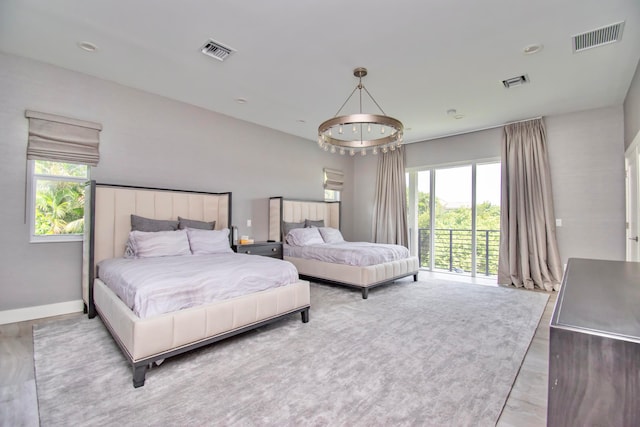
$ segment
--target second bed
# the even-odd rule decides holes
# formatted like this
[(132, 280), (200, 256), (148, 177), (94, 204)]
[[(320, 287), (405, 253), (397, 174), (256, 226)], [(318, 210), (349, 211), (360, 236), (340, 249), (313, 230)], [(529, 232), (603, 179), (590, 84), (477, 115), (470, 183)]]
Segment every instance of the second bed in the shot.
[[(403, 277), (412, 276), (416, 282), (419, 269), (418, 257), (410, 256), (408, 250), (402, 246), (378, 244), (363, 242), (344, 242), (340, 233), (340, 202), (294, 200), (281, 197), (271, 197), (269, 203), (269, 239), (283, 242), (285, 254), (284, 259), (294, 264), (303, 279), (321, 281), (359, 289), (363, 299), (367, 299), (370, 288), (392, 282)], [(293, 228), (319, 228), (321, 241), (313, 231), (301, 231), (293, 233), (293, 239), (299, 239), (299, 245), (290, 245), (284, 239)]]

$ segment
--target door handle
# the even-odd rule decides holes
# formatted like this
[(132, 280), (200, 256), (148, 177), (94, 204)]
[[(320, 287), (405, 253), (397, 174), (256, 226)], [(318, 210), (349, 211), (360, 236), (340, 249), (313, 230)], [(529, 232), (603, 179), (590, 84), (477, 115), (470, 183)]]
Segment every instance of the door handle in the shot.
[(637, 236), (629, 238), (629, 240), (633, 240), (637, 242), (639, 241), (639, 237)]

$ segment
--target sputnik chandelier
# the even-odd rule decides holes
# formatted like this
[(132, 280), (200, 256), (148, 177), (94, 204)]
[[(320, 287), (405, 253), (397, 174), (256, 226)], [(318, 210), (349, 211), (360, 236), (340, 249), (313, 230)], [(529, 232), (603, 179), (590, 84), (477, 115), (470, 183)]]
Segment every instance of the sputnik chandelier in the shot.
[[(359, 80), (358, 84), (340, 108), (334, 117), (323, 122), (318, 129), (318, 145), (323, 149), (332, 153), (338, 152), (343, 155), (348, 152), (352, 156), (359, 152), (362, 156), (366, 155), (368, 149), (370, 148), (373, 154), (384, 153), (394, 150), (402, 145), (403, 139), (403, 124), (398, 120), (385, 114), (380, 106), (362, 83), (362, 78), (367, 75), (367, 68), (359, 67), (352, 72)], [(344, 107), (357, 90), (359, 91), (359, 102), (360, 108), (359, 113), (339, 116)], [(362, 114), (362, 93), (363, 89), (369, 97), (383, 114)]]

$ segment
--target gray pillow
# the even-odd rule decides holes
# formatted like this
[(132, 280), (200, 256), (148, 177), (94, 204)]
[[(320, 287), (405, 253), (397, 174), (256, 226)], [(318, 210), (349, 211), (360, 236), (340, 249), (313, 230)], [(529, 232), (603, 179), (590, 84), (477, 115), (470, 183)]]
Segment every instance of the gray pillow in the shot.
[(179, 223), (178, 225), (179, 229), (191, 228), (193, 229), (214, 230), (215, 228), (216, 221), (209, 222), (189, 219), (178, 216)]
[(166, 220), (160, 220), (152, 219), (132, 214), (131, 217), (131, 231), (155, 232), (160, 231), (174, 231), (178, 229), (178, 221)]
[(313, 220), (305, 219), (304, 228), (314, 227), (318, 228), (326, 226), (325, 225), (324, 220)]
[(282, 228), (283, 238), (287, 238), (286, 237), (290, 230), (297, 228), (304, 228), (306, 223), (302, 222), (297, 223), (295, 222), (284, 222), (283, 220)]

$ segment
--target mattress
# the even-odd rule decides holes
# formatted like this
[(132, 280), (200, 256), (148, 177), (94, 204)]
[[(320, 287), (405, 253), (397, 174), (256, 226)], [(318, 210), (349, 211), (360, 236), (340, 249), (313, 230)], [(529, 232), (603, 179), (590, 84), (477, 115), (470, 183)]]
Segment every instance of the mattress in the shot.
[(298, 272), (291, 263), (273, 258), (233, 253), (223, 253), (210, 255), (144, 258), (138, 259), (114, 258), (101, 261), (98, 265), (98, 276), (139, 318), (146, 318), (202, 305), (286, 285), (298, 281)]
[(315, 244), (303, 246), (293, 246), (286, 244), (284, 246), (284, 255), (288, 257), (293, 257), (326, 262), (336, 264), (341, 264), (355, 266), (370, 266), (389, 262), (407, 258), (410, 256), (409, 251), (406, 247), (399, 245), (364, 242), (345, 242), (333, 243)]

